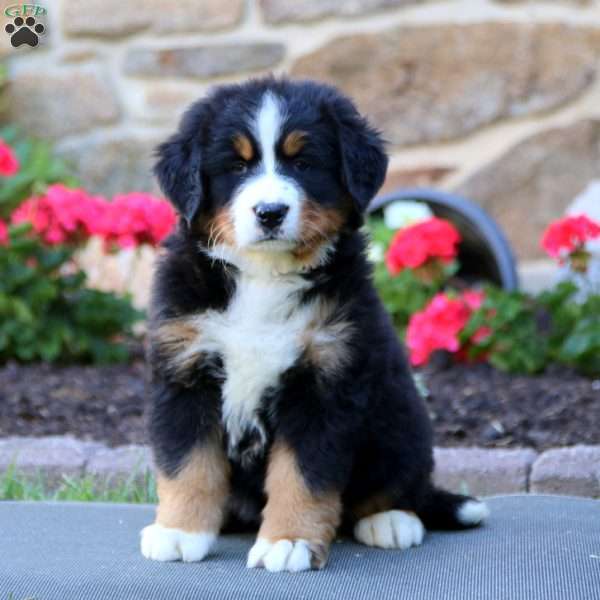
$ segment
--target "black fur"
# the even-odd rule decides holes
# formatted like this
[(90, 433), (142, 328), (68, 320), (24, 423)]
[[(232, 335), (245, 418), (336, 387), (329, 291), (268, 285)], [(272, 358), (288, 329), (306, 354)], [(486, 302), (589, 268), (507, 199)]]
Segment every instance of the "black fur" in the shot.
[[(217, 208), (226, 206), (232, 192), (249, 173), (237, 173), (229, 167), (236, 158), (231, 147), (231, 135), (244, 128), (266, 90), (271, 90), (285, 100), (288, 114), (285, 130), (303, 129), (311, 133), (302, 157), (312, 167), (304, 172), (282, 159), (282, 168), (300, 182), (309, 197), (325, 207), (343, 210), (351, 198), (353, 207), (340, 230), (330, 260), (302, 275), (311, 283), (299, 303), (328, 298), (353, 326), (350, 359), (343, 369), (323, 377), (318, 368), (302, 359), (282, 375), (278, 387), (265, 393), (260, 411), (269, 443), (282, 438), (295, 452), (306, 483), (314, 492), (333, 490), (341, 492), (347, 520), (352, 520), (352, 509), (377, 494), (391, 498), (391, 508), (415, 511), (429, 527), (462, 527), (455, 513), (466, 498), (434, 490), (430, 478), (433, 467), (431, 426), (394, 329), (372, 285), (370, 267), (365, 257), (365, 240), (357, 228), (364, 210), (383, 182), (388, 161), (379, 135), (358, 113), (351, 102), (332, 88), (309, 82), (268, 79), (222, 88), (190, 108), (183, 120), (179, 132), (160, 148), (156, 173), (163, 189), (185, 220), (168, 244), (156, 276), (153, 300), (153, 327), (162, 320), (210, 310), (225, 310), (236, 286), (236, 267), (207, 258), (197, 247), (203, 236), (192, 226), (211, 216)], [(191, 381), (175, 382), (164, 368), (164, 357), (157, 350), (153, 355), (154, 380), (151, 431), (158, 467), (172, 476), (193, 446), (202, 444), (209, 434), (220, 427), (220, 389), (222, 378), (219, 368), (198, 366)], [(233, 460), (231, 516), (250, 522), (257, 521), (265, 500), (263, 490), (266, 452), (248, 461)]]

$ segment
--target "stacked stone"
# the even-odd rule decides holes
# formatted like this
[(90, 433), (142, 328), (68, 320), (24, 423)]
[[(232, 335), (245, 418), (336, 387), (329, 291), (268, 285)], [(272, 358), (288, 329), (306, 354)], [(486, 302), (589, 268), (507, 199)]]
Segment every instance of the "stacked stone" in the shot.
[(2, 37), (0, 50), (10, 61), (10, 117), (32, 134), (57, 141), (59, 152), (72, 161), (81, 181), (92, 191), (109, 195), (134, 189), (157, 191), (149, 172), (153, 147), (170, 131), (189, 102), (205, 93), (211, 85), (269, 72), (322, 79), (337, 85), (351, 95), (389, 139), (392, 163), (386, 190), (398, 185), (433, 184), (468, 195), (489, 210), (505, 228), (521, 259), (540, 258), (539, 236), (549, 221), (562, 214), (572, 199), (600, 174), (600, 88), (597, 59), (600, 48), (600, 3), (596, 0), (564, 0), (550, 4), (532, 1), (498, 0), (476, 3), (465, 0), (191, 0), (141, 0), (132, 3), (113, 0), (56, 0), (47, 3), (46, 30), (39, 47), (11, 49), (7, 35)]

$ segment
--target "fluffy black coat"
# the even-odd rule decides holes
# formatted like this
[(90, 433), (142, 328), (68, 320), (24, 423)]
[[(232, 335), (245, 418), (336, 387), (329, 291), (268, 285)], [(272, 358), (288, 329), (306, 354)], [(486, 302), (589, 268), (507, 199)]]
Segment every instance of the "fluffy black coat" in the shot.
[[(379, 134), (362, 119), (350, 101), (331, 88), (312, 83), (269, 79), (223, 88), (195, 106), (184, 117), (179, 132), (160, 148), (156, 172), (164, 191), (183, 216), (177, 233), (168, 240), (154, 282), (151, 329), (166, 321), (212, 310), (225, 311), (236, 289), (239, 272), (236, 266), (207, 255), (201, 249), (210, 236), (201, 225), (227, 204), (243, 176), (224, 167), (232, 159), (229, 141), (236, 130), (243, 127), (266, 89), (286, 99), (289, 116), (286, 128), (308, 130), (314, 142), (306, 150), (306, 159), (319, 169), (286, 169), (322, 207), (338, 210), (344, 222), (332, 238), (328, 260), (302, 272), (301, 277), (310, 284), (298, 297), (299, 307), (318, 298), (332, 304), (352, 327), (347, 361), (338, 370), (321, 369), (302, 352), (294, 365), (281, 374), (277, 387), (267, 389), (260, 403), (260, 419), (266, 431), (266, 443), (257, 450), (256, 432), (248, 430), (231, 460), (231, 495), (228, 502), (228, 519), (256, 525), (265, 502), (264, 480), (270, 445), (279, 438), (293, 450), (308, 487), (317, 494), (336, 489), (342, 496), (345, 523), (355, 522), (354, 509), (377, 496), (387, 497), (391, 508), (415, 512), (428, 528), (459, 528), (470, 525), (456, 516), (468, 498), (436, 490), (432, 484), (432, 432), (425, 406), (418, 393), (400, 343), (372, 283), (371, 268), (365, 256), (365, 239), (359, 229), (361, 216), (384, 179), (387, 160)], [(184, 377), (173, 375), (166, 349), (154, 344), (150, 353), (153, 374), (150, 430), (157, 466), (165, 475), (174, 477), (191, 451), (219, 430), (226, 448), (228, 431), (222, 431), (221, 416), (222, 363), (219, 355), (202, 355)]]

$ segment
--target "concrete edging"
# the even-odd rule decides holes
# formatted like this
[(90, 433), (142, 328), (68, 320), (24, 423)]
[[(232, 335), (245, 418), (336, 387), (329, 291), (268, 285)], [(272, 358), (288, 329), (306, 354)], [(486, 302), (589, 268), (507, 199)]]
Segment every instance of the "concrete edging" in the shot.
[[(437, 484), (453, 491), (483, 496), (488, 495), (531, 492), (591, 497), (600, 497), (600, 446), (577, 446), (551, 449), (539, 453), (531, 449), (435, 448), (436, 469), (434, 479)], [(131, 445), (110, 448), (103, 443), (78, 440), (70, 436), (51, 436), (42, 438), (22, 437), (0, 438), (0, 473), (4, 472), (12, 465), (21, 473), (33, 476), (41, 472), (47, 476), (51, 485), (59, 482), (62, 475), (77, 476), (94, 475), (112, 483), (125, 481), (133, 477), (142, 480), (152, 465), (151, 452), (147, 446)]]

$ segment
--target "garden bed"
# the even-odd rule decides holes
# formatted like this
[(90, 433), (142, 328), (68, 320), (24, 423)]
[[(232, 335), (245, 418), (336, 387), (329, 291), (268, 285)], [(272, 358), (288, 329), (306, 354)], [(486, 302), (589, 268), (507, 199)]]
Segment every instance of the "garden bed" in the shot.
[[(563, 367), (552, 368), (540, 376), (511, 375), (503, 373), (485, 364), (447, 366), (440, 363), (423, 371), (430, 394), (428, 405), (434, 423), (436, 446), (530, 447), (541, 450), (557, 446), (600, 443), (600, 379), (585, 378)], [(80, 439), (101, 441), (113, 446), (131, 443), (145, 443), (146, 367), (139, 358), (130, 364), (104, 367), (61, 367), (44, 364), (25, 366), (12, 363), (0, 369), (0, 437), (15, 435), (43, 436), (69, 433)]]

